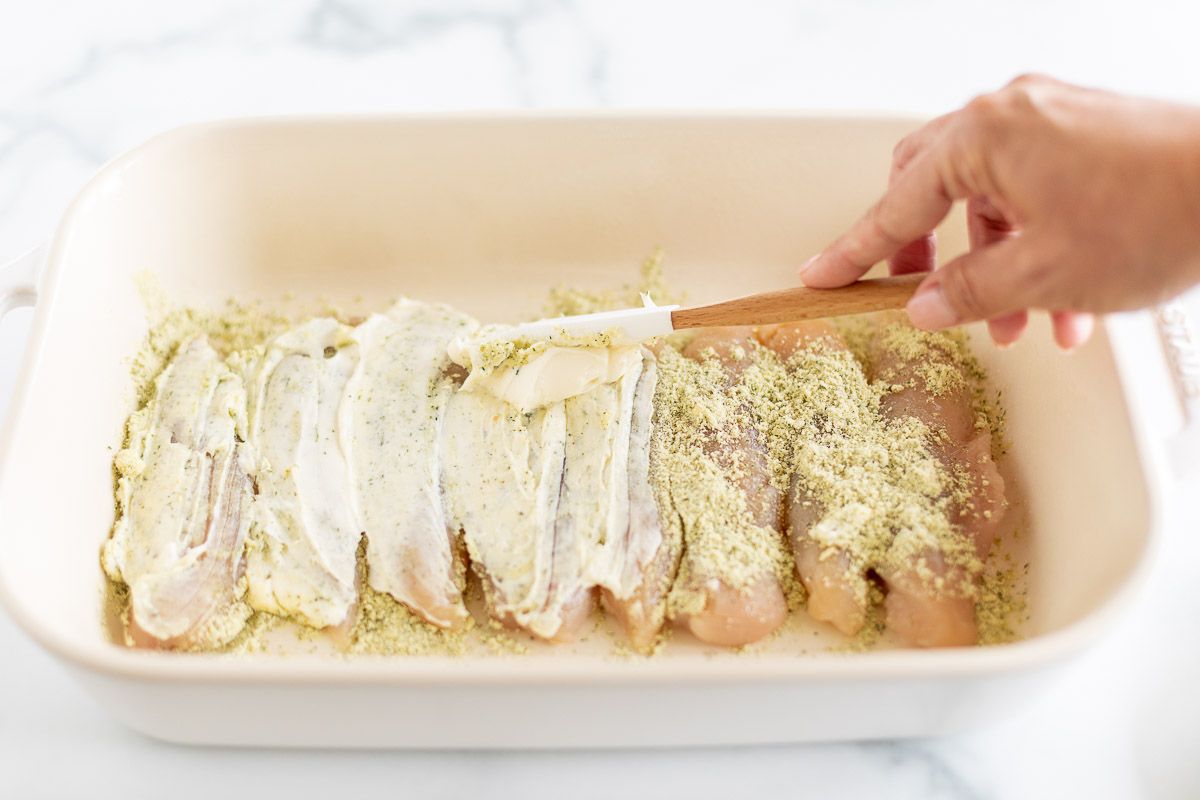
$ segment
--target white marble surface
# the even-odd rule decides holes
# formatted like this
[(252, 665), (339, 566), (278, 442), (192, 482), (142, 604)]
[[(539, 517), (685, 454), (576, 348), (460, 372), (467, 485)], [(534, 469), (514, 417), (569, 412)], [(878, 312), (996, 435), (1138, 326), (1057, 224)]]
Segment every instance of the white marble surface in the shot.
[[(0, 2), (0, 261), (46, 239), (68, 199), (100, 164), (152, 134), (189, 121), (245, 114), (483, 108), (616, 106), (864, 108), (937, 113), (1022, 71), (1037, 70), (1113, 88), (1200, 103), (1199, 16), (1192, 3), (1040, 0), (982, 4), (963, 0), (668, 3), (477, 0), (170, 3), (152, 0)], [(287, 796), (366, 796), (371, 790), (406, 796), (561, 796), (566, 785), (573, 797), (776, 796), (925, 798), (1200, 797), (1200, 770), (1192, 727), (1199, 716), (1200, 592), (1192, 574), (1200, 556), (1200, 482), (1182, 486), (1162, 557), (1146, 592), (1119, 630), (1079, 661), (1050, 698), (1003, 725), (954, 739), (905, 743), (617, 753), (301, 753), (177, 748), (142, 739), (107, 719), (58, 667), (0, 614), (0, 797), (192, 797)], [(7, 402), (30, 314), (18, 311), (0, 323), (0, 398)]]

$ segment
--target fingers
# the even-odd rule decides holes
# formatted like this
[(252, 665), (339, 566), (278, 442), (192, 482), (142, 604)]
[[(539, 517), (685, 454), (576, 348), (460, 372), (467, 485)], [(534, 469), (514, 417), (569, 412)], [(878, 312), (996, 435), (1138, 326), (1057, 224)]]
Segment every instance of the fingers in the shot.
[[(895, 185), (897, 179), (914, 158), (926, 149), (948, 125), (957, 112), (953, 112), (932, 120), (900, 141), (893, 150), (893, 157), (889, 178), (889, 188)], [(902, 247), (898, 252), (889, 259), (889, 274), (900, 275), (931, 271), (936, 263), (936, 235), (931, 232)]]
[(994, 342), (1001, 347), (1007, 347), (1018, 341), (1028, 325), (1028, 313), (1024, 311), (1018, 311), (988, 320), (989, 333)]
[(902, 275), (930, 271), (934, 268), (936, 261), (936, 236), (933, 232), (904, 246), (889, 259), (889, 272), (893, 275)]
[[(912, 323), (921, 329), (934, 330), (974, 321), (1008, 316), (1032, 307), (1045, 307), (1039, 294), (1043, 289), (1035, 256), (1037, 246), (1026, 237), (1007, 240), (964, 254), (933, 273), (923, 283), (907, 306)], [(1005, 321), (1004, 333), (1017, 327), (1017, 319)]]
[(933, 330), (985, 319), (994, 340), (1002, 346), (1016, 342), (1028, 325), (1028, 308), (1051, 308), (1055, 340), (1066, 350), (1079, 346), (1090, 336), (1096, 320), (1089, 314), (1061, 310), (1080, 302), (1077, 292), (1068, 291), (1061, 276), (1076, 273), (1084, 265), (1063, 250), (1043, 235), (1042, 248), (1017, 226), (1017, 205), (1001, 194), (992, 174), (997, 146), (1012, 146), (1013, 115), (1028, 107), (1030, 90), (1042, 85), (1040, 78), (1019, 79), (1001, 91), (975, 100), (965, 108), (929, 123), (902, 140), (895, 149), (887, 190), (874, 206), (845, 233), (801, 268), (801, 281), (812, 288), (832, 288), (852, 283), (878, 262), (887, 258), (892, 274), (922, 273), (935, 267), (936, 243), (931, 233), (958, 199), (968, 198), (968, 228), (971, 251), (928, 276), (907, 307), (916, 326)]
[(1016, 226), (1002, 214), (986, 196), (975, 196), (968, 201), (967, 210), (968, 233), (970, 249), (975, 249), (988, 246), (1012, 237), (1017, 233)]
[(889, 182), (889, 186), (894, 184), (896, 176), (905, 169), (914, 158), (924, 152), (931, 143), (937, 140), (950, 124), (962, 112), (954, 111), (934, 119), (902, 139), (894, 148)]
[[(1016, 228), (991, 202), (987, 197), (977, 196), (969, 200), (967, 206), (967, 217), (969, 244), (972, 250), (988, 246), (1012, 237), (1016, 234)], [(1019, 339), (1027, 326), (1028, 314), (1022, 311), (993, 319), (988, 321), (989, 335), (998, 346), (1005, 347), (1012, 345)]]
[(929, 149), (919, 156), (898, 176), (894, 185), (850, 230), (802, 268), (800, 278), (809, 287), (827, 288), (845, 285), (857, 279), (874, 264), (893, 255), (910, 243), (925, 236), (946, 216), (955, 198), (944, 176), (945, 162), (936, 149)]
[[(1009, 238), (966, 254), (952, 261), (926, 279), (907, 306), (910, 319), (917, 328), (935, 330), (980, 320), (988, 320), (989, 331), (996, 343), (1004, 347), (1015, 342), (1028, 326), (1028, 308), (1055, 308), (1055, 299), (1041, 278), (1048, 271), (1040, 264), (1037, 243), (1024, 238)], [(1093, 333), (1095, 322), (1094, 314), (1059, 309), (1051, 312), (1054, 339), (1060, 348), (1070, 351), (1084, 344)]]
[(1065, 351), (1071, 351), (1085, 343), (1090, 338), (1095, 326), (1095, 316), (1089, 313), (1059, 310), (1051, 312), (1051, 317), (1055, 340), (1059, 347)]

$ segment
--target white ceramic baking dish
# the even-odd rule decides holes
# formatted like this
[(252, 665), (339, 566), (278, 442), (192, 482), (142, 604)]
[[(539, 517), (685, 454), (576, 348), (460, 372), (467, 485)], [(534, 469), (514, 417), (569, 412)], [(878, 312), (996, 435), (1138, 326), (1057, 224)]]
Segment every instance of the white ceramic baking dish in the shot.
[[(1030, 560), (1028, 639), (992, 648), (836, 654), (784, 636), (766, 655), (713, 657), (683, 645), (656, 659), (621, 659), (577, 647), (510, 658), (349, 659), (315, 656), (233, 658), (141, 652), (114, 645), (102, 629), (102, 578), (96, 553), (113, 520), (111, 459), (133, 401), (128, 366), (147, 328), (134, 276), (149, 269), (174, 300), (212, 306), (229, 297), (278, 299), (286, 292), (378, 307), (398, 293), (451, 302), (488, 319), (533, 311), (551, 283), (620, 284), (655, 245), (668, 252), (668, 276), (696, 302), (791, 284), (795, 267), (866, 207), (883, 185), (892, 145), (914, 121), (868, 118), (600, 114), (360, 118), (233, 122), (190, 127), (161, 136), (110, 164), (83, 190), (62, 221), (40, 268), (35, 254), (3, 271), (3, 304), (37, 302), (30, 343), (0, 447), (0, 594), (17, 623), (60, 660), (112, 714), (144, 733), (181, 742), (267, 745), (561, 747), (824, 740), (942, 734), (985, 722), (1035, 699), (1065, 663), (1111, 624), (1139, 580), (1158, 530), (1166, 467), (1163, 440), (1184, 418), (1152, 320), (1143, 314), (1110, 320), (1086, 349), (1067, 357), (1053, 349), (1042, 323), (1011, 351), (977, 348), (1004, 396)], [(945, 251), (962, 249), (962, 227), (957, 220), (941, 231)]]

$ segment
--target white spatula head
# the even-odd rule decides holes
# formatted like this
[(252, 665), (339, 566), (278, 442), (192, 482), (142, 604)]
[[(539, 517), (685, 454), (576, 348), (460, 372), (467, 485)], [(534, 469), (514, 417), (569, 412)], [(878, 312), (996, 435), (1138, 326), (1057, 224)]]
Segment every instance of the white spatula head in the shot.
[(562, 339), (574, 342), (591, 336), (607, 334), (626, 342), (633, 343), (668, 334), (673, 331), (671, 315), (679, 306), (652, 306), (546, 319), (515, 325), (510, 331), (512, 338), (554, 341)]

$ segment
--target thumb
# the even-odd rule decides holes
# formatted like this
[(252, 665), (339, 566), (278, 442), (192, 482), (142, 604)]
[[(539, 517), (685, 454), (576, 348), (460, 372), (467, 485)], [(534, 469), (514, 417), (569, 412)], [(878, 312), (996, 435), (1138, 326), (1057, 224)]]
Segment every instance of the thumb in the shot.
[(977, 249), (958, 257), (936, 270), (923, 282), (907, 305), (908, 314), (916, 327), (928, 330), (936, 330), (970, 322), (994, 318), (1029, 308), (1057, 307), (1053, 297), (1048, 296), (1047, 271), (1037, 254), (1036, 242), (1027, 234)]

